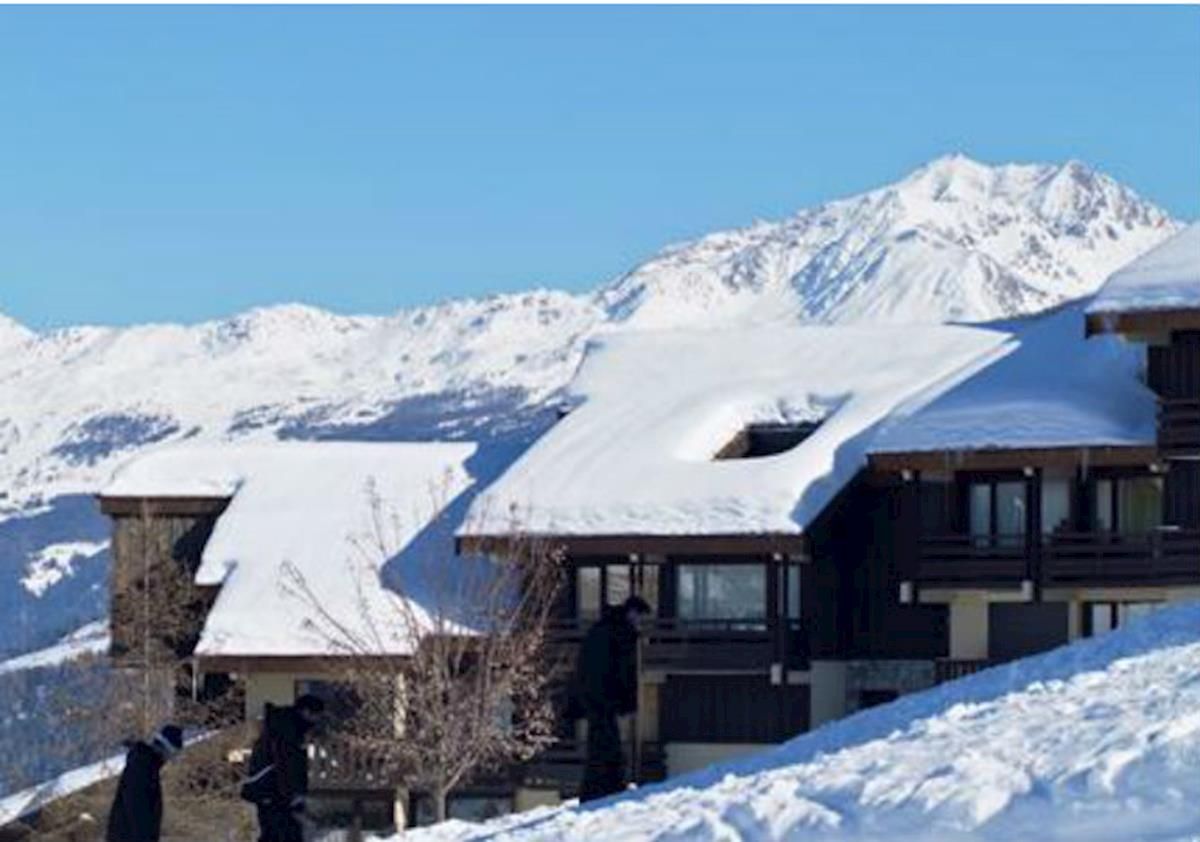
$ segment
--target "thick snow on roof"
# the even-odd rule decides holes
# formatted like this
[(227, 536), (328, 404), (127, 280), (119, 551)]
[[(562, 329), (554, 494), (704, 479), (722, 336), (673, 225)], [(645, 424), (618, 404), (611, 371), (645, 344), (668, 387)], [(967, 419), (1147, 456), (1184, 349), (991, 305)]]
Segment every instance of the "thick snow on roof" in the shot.
[(1146, 445), (1155, 442), (1155, 396), (1139, 379), (1140, 350), (1113, 337), (1084, 338), (1081, 329), (1085, 304), (1077, 303), (1028, 322), (1014, 322), (1011, 338), (968, 369), (923, 391), (900, 408), (884, 423), (869, 450), (876, 452), (1033, 448), (1069, 446)]
[(1101, 289), (1088, 309), (1088, 313), (1113, 313), (1146, 310), (1166, 310), (1200, 308), (1200, 222), (1190, 226), (1110, 276)]
[(404, 842), (540, 842), (602, 839), (608, 842), (769, 842), (800, 839), (815, 842), (979, 842), (1003, 840), (1050, 840), (1087, 842), (1180, 842), (1200, 838), (1200, 774), (1200, 603), (1165, 608), (1115, 631), (908, 696), (830, 724), (767, 751), (601, 801), (511, 816), (473, 827), (461, 822), (405, 833)]
[[(529, 531), (558, 535), (799, 533), (863, 466), (867, 441), (874, 426), (907, 396), (961, 367), (1006, 339), (1002, 332), (954, 326), (858, 327), (810, 326), (691, 332), (612, 334), (597, 341), (589, 351), (570, 390), (578, 405), (474, 502), (468, 521), (470, 534), (506, 533), (516, 510)], [(762, 458), (714, 460), (712, 456), (749, 423), (824, 420), (811, 436), (788, 452)]]
[[(444, 529), (443, 552), (452, 553), (451, 530), (440, 518), (474, 482), (466, 464), (477, 448), (471, 443), (274, 443), (263, 445), (210, 445), (166, 448), (139, 459), (122, 469), (104, 491), (104, 496), (233, 496), (204, 550), (196, 582), (222, 586), (195, 651), (200, 655), (287, 656), (336, 654), (346, 642), (346, 633), (327, 627), (323, 612), (336, 617), (359, 641), (354, 650), (403, 655), (411, 646), (394, 602), (396, 595), (384, 585), (390, 571), (427, 530)], [(395, 555), (389, 558), (361, 550), (361, 545), (383, 539)], [(405, 594), (414, 593), (414, 583), (404, 581)]]

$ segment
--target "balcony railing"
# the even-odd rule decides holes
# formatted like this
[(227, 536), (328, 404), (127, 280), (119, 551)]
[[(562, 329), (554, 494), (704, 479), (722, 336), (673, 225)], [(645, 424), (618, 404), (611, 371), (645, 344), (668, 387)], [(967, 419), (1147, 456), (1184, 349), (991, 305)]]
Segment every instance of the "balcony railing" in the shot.
[(1043, 549), (1042, 580), (1048, 586), (1087, 585), (1180, 585), (1200, 583), (1200, 532), (1179, 530), (1137, 535), (1124, 535), (1108, 533), (1079, 533), (1057, 534)]
[(389, 752), (376, 749), (329, 736), (308, 746), (310, 787), (314, 790), (333, 792), (356, 791), (360, 792), (393, 790), (399, 782), (394, 756)]
[[(586, 744), (582, 741), (564, 739), (553, 744), (524, 766), (521, 773), (527, 783), (559, 786), (569, 792), (579, 783), (586, 759)], [(635, 757), (632, 744), (626, 740), (623, 744), (623, 756), (629, 765), (627, 772), (636, 783), (646, 783), (660, 781), (666, 777), (665, 751), (662, 743), (642, 741)]]
[(1167, 455), (1200, 454), (1200, 399), (1167, 399), (1160, 402), (1158, 418), (1158, 441), (1160, 449)]
[(1047, 587), (1086, 586), (1152, 586), (1200, 584), (1200, 531), (1165, 530), (1153, 533), (1128, 535), (1105, 532), (1055, 533), (1036, 543), (1026, 541), (1023, 536), (1001, 536), (982, 539), (966, 535), (937, 536), (921, 539), (917, 581), (925, 587), (1017, 587), (1026, 579)]
[(1021, 581), (1029, 577), (1029, 556), (1024, 536), (975, 536), (963, 534), (922, 537), (919, 545), (918, 578), (922, 585), (954, 587), (991, 587), (1019, 586)]
[[(778, 623), (762, 620), (700, 620), (659, 619), (646, 623), (641, 630), (641, 653), (643, 667), (658, 669), (768, 669), (773, 663), (784, 660), (790, 668), (802, 668), (808, 661), (807, 637), (799, 620), (789, 620), (784, 630)], [(580, 643), (592, 620), (557, 620), (552, 628), (552, 638), (556, 643), (571, 645)]]
[(939, 684), (971, 675), (991, 666), (995, 663), (988, 660), (938, 659), (934, 661), (934, 684)]

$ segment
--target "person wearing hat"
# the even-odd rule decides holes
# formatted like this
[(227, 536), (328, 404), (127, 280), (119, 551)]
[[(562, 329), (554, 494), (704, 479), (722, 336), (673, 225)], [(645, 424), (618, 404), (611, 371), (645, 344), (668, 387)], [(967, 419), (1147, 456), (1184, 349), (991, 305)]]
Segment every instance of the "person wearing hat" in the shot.
[(304, 736), (318, 721), (325, 708), (324, 702), (314, 694), (303, 694), (289, 707), (266, 703), (261, 733), (252, 750), (247, 777), (241, 789), (242, 798), (256, 805), (260, 831), (259, 842), (302, 842), (304, 833), (300, 818), (304, 813), (308, 787), (308, 756), (304, 749)]
[(578, 706), (587, 720), (587, 758), (580, 790), (580, 802), (586, 802), (624, 790), (626, 781), (618, 718), (636, 712), (638, 691), (637, 658), (638, 625), (641, 618), (651, 613), (650, 605), (638, 596), (631, 596), (620, 605), (607, 607), (602, 617), (587, 632), (580, 649), (575, 680)]
[(183, 748), (183, 732), (178, 726), (168, 724), (161, 728), (150, 741), (138, 741), (130, 744), (109, 815), (106, 842), (157, 842), (160, 838), (163, 810), (160, 774), (163, 764)]

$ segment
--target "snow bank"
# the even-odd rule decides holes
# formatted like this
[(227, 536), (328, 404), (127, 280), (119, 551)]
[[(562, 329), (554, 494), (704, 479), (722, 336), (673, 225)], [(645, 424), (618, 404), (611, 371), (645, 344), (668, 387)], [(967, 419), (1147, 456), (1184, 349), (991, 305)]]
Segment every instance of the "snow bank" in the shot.
[(88, 624), (66, 636), (51, 646), (0, 662), (0, 675), (21, 670), (60, 665), (88, 655), (102, 655), (108, 651), (110, 639), (107, 620), (100, 620)]
[(511, 816), (490, 825), (437, 827), (403, 836), (411, 842), (577, 840), (715, 842), (719, 840), (813, 840), (817, 842), (975, 842), (1007, 840), (1128, 842), (1194, 839), (1200, 834), (1200, 775), (1200, 603), (1169, 607), (1119, 630), (972, 676), (836, 722), (759, 755), (708, 769), (582, 808), (569, 806), (532, 816)]
[(125, 755), (120, 754), (99, 762), (72, 770), (54, 779), (7, 796), (0, 798), (0, 828), (39, 810), (55, 800), (65, 797), (121, 773), (124, 767)]
[[(547, 433), (496, 483), (478, 497), (467, 523), (473, 535), (504, 531), (512, 510), (524, 511), (527, 529), (553, 534), (693, 534), (799, 533), (862, 467), (869, 431), (903, 399), (1003, 342), (1004, 333), (963, 327), (812, 327), (608, 335), (591, 348), (570, 390), (578, 406)], [(749, 423), (822, 420), (820, 427), (799, 446), (778, 455), (756, 459), (714, 460), (712, 456)]]
[(1144, 310), (1164, 310), (1200, 308), (1200, 222), (1190, 226), (1115, 273), (1107, 280), (1088, 309), (1089, 313), (1115, 313)]
[[(292, 656), (335, 654), (352, 634), (356, 650), (401, 655), (411, 647), (397, 613), (396, 595), (385, 586), (387, 568), (402, 564), (405, 553), (454, 506), (475, 481), (466, 465), (477, 449), (470, 443), (275, 443), (264, 445), (205, 445), (165, 448), (135, 461), (119, 472), (103, 493), (115, 497), (212, 496), (233, 497), (205, 547), (196, 580), (201, 585), (222, 586), (196, 649), (197, 655)], [(433, 549), (422, 543), (421, 550), (452, 555), (451, 527), (444, 527), (444, 539)], [(387, 558), (362, 545), (379, 543), (381, 538), (396, 556)], [(342, 629), (334, 629), (322, 615), (335, 616)], [(405, 581), (406, 594), (417, 589)]]
[(1083, 338), (1083, 302), (1066, 307), (1046, 316), (1015, 325), (1012, 337), (971, 368), (920, 393), (891, 416), (869, 448), (874, 452), (891, 452), (970, 449), (1126, 445), (1152, 445), (1155, 440), (1155, 395), (1140, 382), (1140, 350), (1111, 337)]

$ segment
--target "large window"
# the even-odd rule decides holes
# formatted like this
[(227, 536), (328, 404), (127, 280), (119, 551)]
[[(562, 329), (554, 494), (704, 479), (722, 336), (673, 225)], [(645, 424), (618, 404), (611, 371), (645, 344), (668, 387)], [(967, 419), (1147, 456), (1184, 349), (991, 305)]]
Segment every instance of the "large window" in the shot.
[(1041, 524), (1043, 537), (1048, 537), (1060, 532), (1069, 531), (1071, 519), (1071, 478), (1047, 476), (1043, 478), (1041, 492)]
[(1026, 529), (1026, 508), (1025, 483), (1019, 480), (973, 482), (970, 486), (968, 499), (969, 509), (969, 528), (973, 542), (978, 546), (994, 546), (1018, 548), (1024, 545), (1024, 537)]
[(627, 562), (607, 564), (581, 565), (576, 568), (575, 581), (575, 615), (582, 620), (593, 621), (600, 617), (605, 606), (619, 605), (635, 592), (646, 600), (653, 611), (658, 609), (658, 566), (651, 564), (631, 564)]
[(1142, 534), (1152, 532), (1162, 524), (1163, 500), (1163, 479), (1157, 476), (1131, 476), (1127, 477), (1098, 479), (1095, 484), (1094, 507), (1094, 523), (1097, 530), (1128, 535)]
[(767, 603), (766, 564), (682, 564), (677, 567), (677, 614), (680, 619), (692, 621), (754, 621), (760, 625), (765, 620)]

